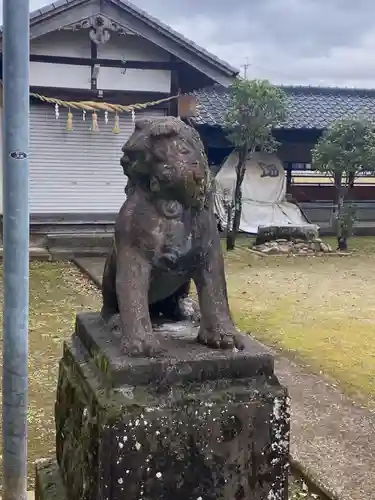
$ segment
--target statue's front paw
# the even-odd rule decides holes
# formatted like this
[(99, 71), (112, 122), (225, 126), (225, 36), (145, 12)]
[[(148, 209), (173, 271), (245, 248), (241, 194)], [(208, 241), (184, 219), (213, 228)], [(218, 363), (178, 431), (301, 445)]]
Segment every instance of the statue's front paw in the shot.
[(155, 335), (141, 335), (137, 335), (127, 336), (122, 338), (121, 343), (121, 351), (126, 355), (136, 357), (154, 357), (161, 353), (162, 351), (160, 344), (158, 340)]
[(150, 334), (146, 331), (138, 331), (134, 329), (131, 335), (124, 335), (121, 323), (120, 314), (113, 314), (106, 323), (111, 333), (120, 339), (121, 352), (125, 355), (143, 357), (153, 357), (162, 351), (159, 341), (156, 335)]
[(226, 328), (221, 325), (216, 327), (208, 329), (201, 326), (198, 335), (198, 342), (209, 347), (216, 349), (232, 349), (243, 350), (245, 346), (244, 345), (241, 339), (241, 335), (237, 332), (235, 328), (231, 327)]

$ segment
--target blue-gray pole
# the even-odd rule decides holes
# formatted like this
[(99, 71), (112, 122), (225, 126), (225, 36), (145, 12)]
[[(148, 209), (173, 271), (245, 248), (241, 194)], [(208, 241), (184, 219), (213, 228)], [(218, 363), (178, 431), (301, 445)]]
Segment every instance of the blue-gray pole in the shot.
[(3, 115), (2, 119), (3, 133), (3, 267), (4, 301), (3, 324), (3, 467), (3, 500), (26, 500), (27, 480), (27, 401), (28, 383), (27, 379), (28, 351), (29, 237), (28, 172), (29, 124), (29, 0), (3, 0)]

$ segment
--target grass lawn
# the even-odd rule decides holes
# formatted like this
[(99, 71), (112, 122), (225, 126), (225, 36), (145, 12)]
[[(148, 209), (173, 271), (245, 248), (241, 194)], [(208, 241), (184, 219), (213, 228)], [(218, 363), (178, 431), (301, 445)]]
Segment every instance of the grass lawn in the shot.
[[(324, 374), (338, 381), (343, 388), (351, 394), (375, 400), (375, 238), (354, 238), (348, 242), (353, 255), (348, 256), (298, 257), (259, 257), (247, 251), (248, 241), (240, 240), (236, 251), (226, 253), (226, 270), (231, 308), (239, 329), (249, 332), (264, 343), (280, 349), (296, 358), (311, 370)], [(327, 240), (334, 246), (334, 240)]]
[[(82, 310), (97, 309), (100, 305), (101, 299), (98, 291), (91, 283), (87, 281), (77, 269), (68, 264), (56, 263), (34, 263), (30, 266), (30, 314), (29, 337), (29, 408), (28, 413), (29, 433), (28, 437), (29, 487), (32, 487), (34, 480), (34, 469), (33, 465), (36, 459), (50, 456), (55, 453), (54, 422), (54, 408), (58, 362), (62, 353), (62, 341), (72, 333), (76, 313)], [(1, 279), (0, 290), (1, 297), (3, 292)], [(0, 265), (0, 271), (2, 279), (2, 269)]]

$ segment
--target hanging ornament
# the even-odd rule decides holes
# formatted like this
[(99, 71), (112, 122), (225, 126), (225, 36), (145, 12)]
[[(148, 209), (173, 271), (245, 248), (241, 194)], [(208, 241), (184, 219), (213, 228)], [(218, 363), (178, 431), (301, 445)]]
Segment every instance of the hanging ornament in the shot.
[(82, 118), (85, 123), (86, 120), (86, 110), (83, 110)]
[(67, 121), (66, 128), (67, 131), (72, 131), (73, 129), (73, 114), (71, 112), (70, 108), (69, 108)]
[(98, 121), (97, 117), (97, 113), (95, 112), (93, 112), (92, 115), (92, 126), (91, 130), (94, 131), (99, 131)]
[(108, 124), (108, 111), (105, 111), (104, 116), (105, 120), (105, 124)]
[(133, 108), (131, 112), (133, 126), (135, 123), (135, 111)]
[(119, 121), (119, 117), (117, 112), (116, 111), (114, 122), (114, 126), (112, 130), (112, 133), (117, 134), (121, 133), (120, 132)]
[(58, 119), (60, 115), (59, 110), (59, 106), (56, 102), (55, 107), (55, 114), (56, 120)]

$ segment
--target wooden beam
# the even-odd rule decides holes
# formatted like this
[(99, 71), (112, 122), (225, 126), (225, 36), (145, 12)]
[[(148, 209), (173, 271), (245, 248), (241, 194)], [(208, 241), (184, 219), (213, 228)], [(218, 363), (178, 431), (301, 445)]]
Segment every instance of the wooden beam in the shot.
[[(91, 64), (91, 89), (93, 90), (97, 90), (97, 77), (94, 76), (94, 68), (95, 64)], [(90, 41), (91, 45), (91, 60), (96, 60), (98, 55), (98, 50), (96, 42), (95, 44), (92, 40)]]
[[(175, 69), (171, 71), (171, 97), (180, 93), (179, 74), (179, 70)], [(177, 99), (175, 100), (170, 101), (169, 106), (169, 115), (177, 117), (178, 115), (178, 106)], [(175, 57), (176, 56), (172, 56), (172, 62), (176, 64), (176, 66), (178, 65), (177, 61)]]
[(92, 51), (92, 58), (86, 58), (58, 56), (44, 55), (30, 54), (30, 62), (37, 62), (57, 64), (88, 66), (92, 66), (92, 68), (96, 63), (103, 67), (109, 67), (129, 69), (158, 70), (176, 70), (180, 64), (176, 62), (160, 61), (126, 61), (111, 59), (107, 59), (97, 58), (97, 53)]
[[(161, 99), (168, 98), (171, 94), (165, 93), (131, 91), (115, 91), (103, 90), (103, 98), (98, 99), (96, 90), (71, 89), (52, 87), (40, 87), (32, 86), (29, 92), (49, 97), (70, 101), (92, 100), (100, 102), (104, 101), (109, 103), (116, 104), (129, 105), (137, 103), (142, 103), (156, 101)], [(169, 103), (168, 101), (154, 107), (158, 109), (168, 109)], [(39, 100), (33, 98), (33, 101), (40, 102)]]

